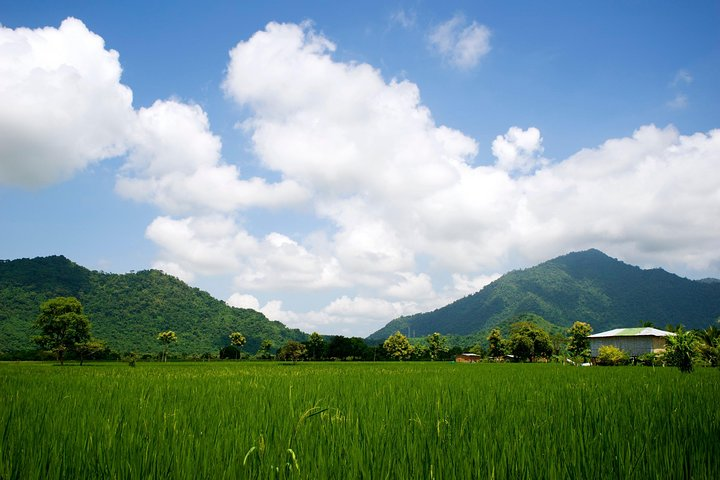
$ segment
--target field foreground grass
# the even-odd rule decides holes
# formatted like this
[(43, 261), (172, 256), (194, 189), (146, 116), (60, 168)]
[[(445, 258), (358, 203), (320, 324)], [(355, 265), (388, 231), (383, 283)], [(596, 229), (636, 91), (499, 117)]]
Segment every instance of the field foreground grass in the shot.
[(687, 376), (674, 369), (638, 367), (594, 368), (531, 364), (375, 363), (302, 363), (294, 366), (275, 363), (215, 363), (139, 364), (135, 369), (119, 363), (60, 367), (47, 363), (0, 363), (0, 479), (118, 478), (210, 479), (241, 478), (387, 479), (606, 479), (720, 478), (720, 370), (701, 369)]

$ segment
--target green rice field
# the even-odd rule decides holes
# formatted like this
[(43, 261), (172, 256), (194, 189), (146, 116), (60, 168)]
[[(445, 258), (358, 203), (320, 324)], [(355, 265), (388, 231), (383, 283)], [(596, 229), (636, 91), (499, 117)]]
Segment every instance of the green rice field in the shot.
[(0, 363), (0, 479), (224, 479), (253, 478), (370, 479), (720, 479), (720, 370), (707, 368), (683, 375), (677, 369), (644, 367), (586, 368), (549, 364), (355, 363), (298, 363), (211, 362), (207, 363), (139, 363), (135, 369), (122, 362), (59, 367), (51, 363)]

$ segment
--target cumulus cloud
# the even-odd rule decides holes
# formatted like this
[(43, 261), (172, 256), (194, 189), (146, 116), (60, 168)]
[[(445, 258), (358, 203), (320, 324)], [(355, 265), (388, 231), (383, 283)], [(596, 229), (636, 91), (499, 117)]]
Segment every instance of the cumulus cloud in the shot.
[[(241, 123), (259, 163), (270, 173), (267, 177), (243, 178), (238, 165), (223, 158), (220, 138), (212, 132), (206, 113), (199, 106), (170, 99), (133, 112), (130, 91), (119, 82), (121, 69), (116, 54), (77, 20), (68, 19), (58, 29), (0, 30), (0, 123), (0, 183), (39, 185), (59, 180), (103, 158), (127, 152), (126, 162), (118, 174), (116, 189), (123, 196), (156, 205), (163, 213), (148, 226), (145, 234), (160, 250), (154, 266), (188, 281), (200, 275), (233, 276), (235, 294), (228, 299), (228, 304), (259, 309), (272, 319), (309, 331), (366, 335), (395, 317), (430, 310), (477, 290), (510, 268), (529, 265), (572, 250), (596, 247), (632, 263), (705, 271), (720, 266), (720, 222), (720, 129), (685, 136), (672, 127), (643, 126), (635, 132), (552, 162), (544, 158), (540, 129), (511, 127), (480, 155), (496, 157), (495, 163), (473, 161), (479, 150), (476, 142), (461, 132), (436, 123), (412, 81), (386, 79), (371, 65), (333, 60), (334, 44), (307, 25), (273, 23), (232, 49), (223, 88), (227, 96), (250, 113)], [(262, 234), (242, 222), (241, 211), (256, 208), (292, 209), (300, 203), (314, 222), (309, 233), (299, 234), (279, 222)], [(451, 55), (465, 34), (468, 44), (482, 29), (457, 17), (436, 32), (437, 49)], [(280, 299), (285, 292), (332, 292), (325, 305), (308, 311)], [(261, 305), (258, 292), (275, 299)]]
[(12, 29), (0, 26), (0, 141), (0, 184), (18, 185), (28, 187), (44, 186), (65, 179), (95, 162), (122, 154), (125, 150), (127, 126), (133, 124), (132, 91), (120, 82), (121, 68), (116, 51), (106, 49), (102, 38), (88, 30), (80, 20), (69, 18), (62, 22), (59, 28), (48, 27), (34, 30), (25, 28)]
[(511, 127), (505, 135), (496, 137), (492, 144), (492, 153), (497, 159), (496, 166), (499, 168), (508, 172), (518, 172), (522, 174), (526, 174), (534, 170), (538, 167), (548, 163), (548, 162), (540, 157), (543, 151), (541, 134), (537, 128), (533, 127), (523, 130), (517, 127)]
[(254, 309), (252, 310), (261, 311), (260, 303), (258, 299), (252, 295), (246, 294), (235, 293), (230, 296), (226, 302), (228, 305), (239, 308)]
[(317, 331), (322, 333), (331, 330), (334, 334), (350, 336), (365, 336), (369, 333), (383, 327), (390, 319), (415, 313), (439, 306), (436, 302), (392, 301), (380, 298), (373, 298), (358, 296), (342, 296), (335, 299), (321, 309), (302, 312), (285, 309), (282, 300), (272, 300), (263, 305), (252, 295), (235, 293), (226, 301), (229, 305), (244, 308), (252, 308), (261, 312), (270, 319), (279, 321), (292, 328), (297, 328), (307, 332)]
[(172, 214), (184, 214), (201, 212), (231, 212), (241, 208), (258, 207), (276, 207), (301, 203), (307, 198), (307, 192), (295, 181), (282, 181), (278, 183), (269, 183), (258, 177), (247, 180), (242, 180), (237, 166), (224, 163), (221, 158), (221, 140), (211, 132), (206, 113), (197, 105), (186, 104), (175, 100), (157, 101), (150, 108), (141, 108), (137, 114), (137, 120), (130, 135), (130, 150), (127, 161), (118, 177), (116, 189), (121, 195), (140, 201), (152, 203)]
[(251, 255), (259, 249), (257, 240), (238, 227), (233, 219), (219, 215), (200, 217), (189, 217), (178, 219), (165, 216), (156, 218), (147, 228), (145, 236), (163, 248), (161, 264), (172, 265), (174, 269), (186, 272), (195, 272), (207, 275), (229, 273), (240, 267), (242, 256)]
[[(244, 123), (262, 165), (311, 191), (315, 216), (326, 224), (324, 230), (299, 239), (279, 232), (252, 239), (253, 249), (236, 248), (228, 255), (238, 291), (263, 291), (270, 294), (302, 289), (349, 291), (315, 311), (296, 311), (275, 300), (260, 308), (270, 317), (307, 330), (326, 330), (368, 333), (396, 316), (434, 309), (479, 289), (512, 267), (529, 265), (572, 250), (596, 247), (634, 263), (667, 266), (679, 261), (687, 268), (707, 269), (720, 262), (719, 226), (710, 221), (720, 209), (719, 131), (683, 136), (673, 127), (643, 126), (628, 137), (613, 139), (553, 163), (544, 158), (541, 132), (535, 127), (512, 127), (493, 141), (491, 152), (496, 158), (495, 164), (474, 166), (471, 161), (477, 152), (476, 142), (457, 131), (436, 124), (427, 108), (421, 104), (417, 86), (409, 82), (386, 81), (369, 65), (337, 62), (332, 59), (333, 44), (304, 25), (274, 24), (233, 48), (224, 87), (228, 95), (253, 113)], [(434, 288), (437, 275), (430, 272), (444, 272), (451, 281)], [(187, 256), (187, 270), (194, 270), (197, 260)], [(205, 249), (200, 242), (197, 251), (223, 252), (222, 248)], [(231, 238), (241, 229), (235, 225)]]
[(453, 291), (451, 294), (452, 297), (466, 296), (477, 292), (481, 290), (486, 286), (501, 277), (501, 275), (495, 272), (494, 274), (482, 275), (472, 277), (467, 275), (455, 274), (452, 275), (453, 285)]
[(294, 240), (280, 233), (271, 233), (263, 238), (258, 245), (258, 251), (251, 257), (245, 257), (241, 267), (236, 270), (235, 284), (238, 288), (258, 290), (265, 290), (289, 288), (297, 290), (313, 290), (342, 287), (352, 284), (346, 278), (336, 258), (315, 254)]
[(474, 21), (469, 24), (463, 15), (457, 14), (449, 20), (439, 25), (432, 30), (429, 36), (429, 42), (432, 49), (440, 54), (450, 65), (462, 69), (470, 69), (476, 66), (482, 57), (489, 53), (491, 32), (487, 27)]
[[(720, 250), (715, 240), (720, 233), (720, 225), (708, 219), (716, 217), (720, 209), (720, 130), (685, 136), (672, 127), (660, 128), (651, 125), (639, 128), (631, 137), (609, 140), (597, 148), (583, 150), (563, 161), (542, 170), (533, 177), (520, 182), (523, 194), (527, 198), (525, 227), (530, 226), (530, 230), (518, 229), (518, 234), (524, 236), (534, 229), (532, 248), (544, 253), (558, 253), (557, 249), (547, 248), (554, 243), (562, 249), (595, 246), (635, 262), (669, 266), (682, 258), (687, 267), (708, 268), (720, 258)], [(532, 228), (533, 223), (549, 225), (546, 231)]]

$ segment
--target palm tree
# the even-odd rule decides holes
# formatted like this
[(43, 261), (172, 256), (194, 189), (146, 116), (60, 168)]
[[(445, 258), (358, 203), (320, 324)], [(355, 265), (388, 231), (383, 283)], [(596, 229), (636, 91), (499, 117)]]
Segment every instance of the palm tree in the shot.
[(712, 366), (720, 366), (720, 329), (714, 326), (710, 326), (704, 330), (697, 330), (696, 335), (698, 342), (698, 349), (702, 358)]

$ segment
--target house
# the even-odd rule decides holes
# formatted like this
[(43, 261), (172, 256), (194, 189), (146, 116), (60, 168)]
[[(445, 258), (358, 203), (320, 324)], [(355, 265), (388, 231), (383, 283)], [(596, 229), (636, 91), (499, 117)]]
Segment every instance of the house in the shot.
[(481, 360), (481, 356), (473, 353), (463, 353), (456, 356), (455, 361), (457, 363), (473, 363), (480, 362)]
[(595, 334), (589, 336), (591, 353), (591, 357), (597, 357), (599, 348), (608, 345), (612, 345), (624, 351), (631, 357), (635, 357), (649, 353), (659, 353), (665, 351), (666, 339), (667, 336), (674, 336), (675, 333), (665, 331), (649, 327), (641, 327), (637, 328), (621, 328)]

